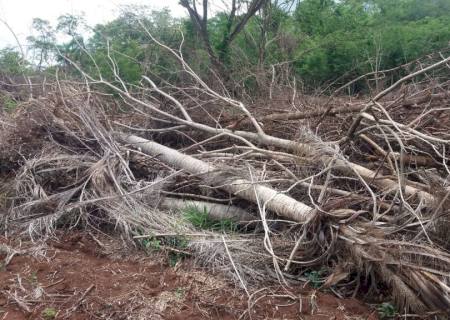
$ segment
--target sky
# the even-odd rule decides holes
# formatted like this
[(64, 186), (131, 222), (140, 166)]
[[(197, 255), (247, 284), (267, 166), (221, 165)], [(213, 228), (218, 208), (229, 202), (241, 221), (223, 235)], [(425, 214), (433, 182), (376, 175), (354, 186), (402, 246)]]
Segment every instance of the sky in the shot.
[(169, 8), (174, 16), (185, 16), (184, 9), (178, 4), (179, 0), (79, 0), (0, 0), (0, 48), (7, 46), (17, 47), (17, 43), (12, 34), (1, 21), (6, 21), (7, 23), (18, 37), (23, 46), (26, 38), (31, 32), (32, 19), (38, 17), (49, 21), (55, 25), (57, 17), (63, 14), (79, 14), (84, 13), (87, 23), (92, 26), (98, 23), (103, 23), (114, 19), (120, 11), (121, 6), (134, 4), (141, 5), (146, 5), (153, 9), (161, 9), (165, 7)]

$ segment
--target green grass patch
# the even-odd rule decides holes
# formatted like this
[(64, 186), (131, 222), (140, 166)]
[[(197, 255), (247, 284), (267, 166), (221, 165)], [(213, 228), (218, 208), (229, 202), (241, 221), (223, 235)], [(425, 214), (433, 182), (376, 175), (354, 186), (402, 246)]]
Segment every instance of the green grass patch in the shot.
[(161, 242), (159, 239), (150, 237), (149, 238), (145, 238), (141, 240), (142, 245), (146, 250), (155, 251), (160, 251), (161, 249)]
[(57, 314), (57, 310), (54, 308), (45, 308), (42, 312), (41, 314), (43, 319), (47, 320), (51, 320), (56, 318)]
[(0, 97), (0, 103), (2, 104), (3, 108), (6, 112), (10, 113), (16, 109), (18, 104), (15, 100), (10, 97), (6, 95), (4, 95)]
[[(167, 255), (168, 262), (171, 267), (175, 267), (178, 262), (185, 258), (189, 253), (185, 250), (188, 248), (189, 242), (188, 238), (182, 235), (172, 236), (156, 237), (150, 236), (143, 238), (138, 241), (146, 252), (153, 252), (158, 251), (165, 252)], [(139, 234), (144, 234), (143, 232), (139, 232)]]
[(237, 229), (237, 224), (230, 219), (215, 220), (210, 218), (209, 213), (206, 208), (200, 208), (196, 206), (188, 206), (182, 210), (183, 216), (186, 220), (190, 222), (193, 226), (199, 229), (205, 230), (209, 230), (227, 232), (235, 232)]

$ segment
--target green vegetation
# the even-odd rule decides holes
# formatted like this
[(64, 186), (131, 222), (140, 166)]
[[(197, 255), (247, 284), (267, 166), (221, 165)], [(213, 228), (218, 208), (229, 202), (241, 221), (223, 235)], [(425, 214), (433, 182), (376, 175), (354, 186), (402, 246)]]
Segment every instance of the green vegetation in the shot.
[(217, 231), (230, 232), (236, 231), (237, 227), (236, 223), (229, 219), (223, 219), (218, 221), (211, 219), (208, 212), (206, 208), (201, 209), (195, 206), (188, 206), (183, 210), (183, 214), (184, 218), (188, 221), (194, 226), (199, 229), (204, 229)]
[(169, 264), (171, 267), (175, 267), (179, 261), (180, 261), (186, 257), (186, 253), (185, 252), (188, 247), (189, 243), (188, 239), (186, 237), (182, 236), (172, 236), (168, 237), (165, 237), (163, 242), (166, 247), (174, 249), (175, 250), (170, 250), (168, 254), (168, 260)]
[(57, 314), (57, 310), (54, 308), (45, 308), (42, 312), (41, 314), (43, 319), (47, 320), (51, 320), (56, 318)]
[(186, 254), (186, 250), (188, 247), (189, 243), (188, 239), (184, 236), (166, 236), (159, 238), (150, 236), (145, 238), (141, 238), (140, 242), (144, 249), (149, 252), (154, 251), (160, 251), (167, 250), (167, 256), (168, 262), (171, 267), (175, 267), (178, 262), (185, 258)]
[(384, 302), (380, 304), (377, 309), (379, 315), (381, 319), (391, 318), (395, 316), (396, 314), (396, 309), (393, 304), (392, 304), (388, 302)]
[[(0, 91), (0, 110), (3, 110), (7, 112), (12, 112), (17, 106), (17, 102), (10, 97), (11, 96), (3, 95)], [(1, 201), (0, 202), (0, 207), (1, 205)], [(0, 199), (1, 200), (1, 196)]]
[(178, 300), (181, 300), (185, 297), (186, 293), (186, 289), (182, 287), (177, 287), (175, 291), (175, 295)]
[(37, 274), (36, 272), (32, 272), (30, 275), (28, 281), (29, 279), (30, 284), (33, 284), (31, 285), (36, 286), (38, 283), (38, 279)]
[(324, 280), (324, 276), (326, 272), (326, 269), (322, 269), (318, 270), (314, 270), (305, 272), (305, 275), (312, 287), (317, 289), (318, 288), (323, 284)]
[(148, 250), (157, 251), (161, 250), (161, 241), (155, 238), (145, 238), (142, 240), (142, 244), (144, 248)]
[(296, 63), (296, 71), (310, 82), (317, 83), (333, 80), (342, 75), (349, 73), (348, 77), (353, 77), (367, 72), (386, 69), (396, 66), (417, 58), (429, 52), (446, 47), (450, 38), (450, 30), (446, 27), (450, 22), (449, 10), (443, 12), (442, 7), (450, 7), (450, 1), (446, 0), (438, 1), (419, 1), (415, 0), (387, 1), (382, 0), (364, 1), (351, 0), (343, 1), (326, 1), (306, 0), (301, 1), (294, 14), (297, 30), (306, 35), (304, 49), (298, 52), (299, 56)]
[(15, 75), (19, 76), (27, 72), (28, 62), (24, 60), (20, 53), (15, 50), (14, 48), (6, 48), (0, 49), (0, 72), (6, 74), (11, 75)]
[[(119, 78), (131, 84), (140, 82), (145, 74), (156, 82), (166, 81), (173, 83), (184, 80), (177, 60), (151, 39), (150, 34), (170, 48), (181, 49), (184, 58), (198, 74), (206, 79), (210, 78), (212, 69), (222, 75), (227, 85), (231, 83), (246, 88), (256, 88), (266, 82), (271, 75), (272, 65), (286, 67), (290, 76), (301, 80), (303, 87), (310, 88), (331, 84), (330, 89), (359, 75), (369, 72), (391, 68), (438, 50), (449, 49), (450, 33), (450, 0), (421, 1), (417, 0), (309, 0), (291, 1), (237, 0), (235, 11), (232, 6), (226, 11), (212, 13), (208, 6), (208, 16), (203, 17), (203, 6), (195, 8), (190, 0), (185, 0), (180, 3), (190, 15), (185, 18), (174, 18), (168, 10), (151, 11), (144, 7), (131, 7), (114, 20), (94, 27), (87, 38), (87, 28), (82, 16), (65, 15), (60, 17), (56, 26), (52, 26), (49, 22), (38, 18), (33, 23), (34, 32), (28, 39), (30, 50), (29, 61), (24, 61), (19, 53), (9, 48), (0, 51), (0, 68), (2, 73), (17, 75), (29, 70), (54, 72), (56, 67), (68, 74), (80, 74), (73, 62), (95, 78), (102, 78), (119, 84)], [(353, 90), (363, 90), (375, 84), (368, 82), (354, 83)], [(57, 39), (66, 39), (61, 44)]]
[(171, 236), (169, 237), (165, 237), (164, 240), (164, 244), (170, 247), (181, 250), (185, 250), (188, 246), (189, 242), (187, 238), (183, 236)]

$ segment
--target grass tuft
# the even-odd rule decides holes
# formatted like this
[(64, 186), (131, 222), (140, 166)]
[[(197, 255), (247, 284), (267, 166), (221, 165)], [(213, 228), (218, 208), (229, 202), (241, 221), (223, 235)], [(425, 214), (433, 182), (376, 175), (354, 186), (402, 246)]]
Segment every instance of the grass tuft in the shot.
[(226, 233), (233, 232), (237, 231), (237, 224), (230, 219), (223, 219), (218, 221), (210, 218), (209, 213), (206, 208), (202, 209), (196, 206), (189, 206), (183, 209), (183, 214), (184, 218), (188, 221), (195, 227), (199, 229), (226, 232)]
[(41, 316), (42, 314), (42, 318), (46, 320), (51, 320), (56, 318), (57, 314), (57, 310), (54, 308), (47, 308), (43, 310)]

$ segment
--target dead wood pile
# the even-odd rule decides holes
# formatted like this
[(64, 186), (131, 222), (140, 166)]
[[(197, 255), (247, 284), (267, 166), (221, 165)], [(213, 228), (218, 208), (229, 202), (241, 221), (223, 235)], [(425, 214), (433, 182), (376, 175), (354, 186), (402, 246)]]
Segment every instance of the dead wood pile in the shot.
[[(319, 280), (308, 278), (340, 296), (379, 296), (380, 292), (393, 297), (401, 314), (411, 312), (423, 315), (445, 315), (450, 309), (450, 264), (449, 217), (450, 95), (449, 58), (417, 65), (407, 75), (365, 101), (348, 98), (345, 106), (333, 105), (333, 99), (319, 110), (308, 110), (306, 97), (299, 97), (295, 109), (260, 117), (257, 106), (250, 106), (211, 89), (184, 62), (176, 52), (171, 52), (178, 57), (185, 73), (193, 78), (192, 86), (162, 90), (144, 75), (140, 86), (127, 87), (118, 77), (116, 82), (107, 82), (84, 73), (87, 85), (60, 82), (50, 85), (42, 97), (29, 99), (13, 113), (1, 116), (0, 165), (2, 172), (14, 177), (7, 213), (1, 219), (1, 228), (10, 233), (21, 231), (32, 237), (52, 234), (55, 228), (81, 226), (119, 232), (137, 241), (155, 241), (176, 252), (195, 256), (200, 263), (230, 273), (249, 294), (256, 284), (260, 286), (273, 277), (288, 288), (305, 279), (306, 271), (325, 269)], [(115, 92), (116, 97), (107, 97), (97, 91)]]

